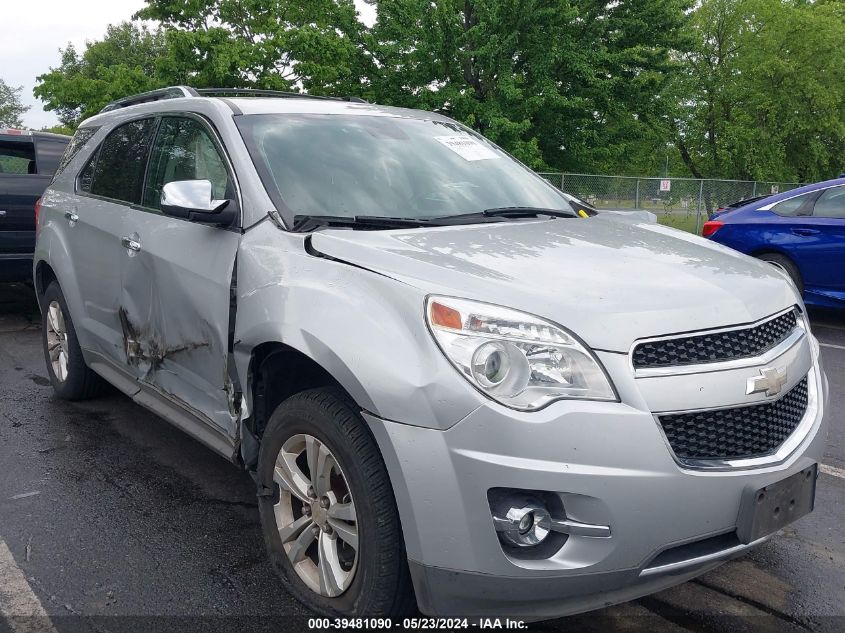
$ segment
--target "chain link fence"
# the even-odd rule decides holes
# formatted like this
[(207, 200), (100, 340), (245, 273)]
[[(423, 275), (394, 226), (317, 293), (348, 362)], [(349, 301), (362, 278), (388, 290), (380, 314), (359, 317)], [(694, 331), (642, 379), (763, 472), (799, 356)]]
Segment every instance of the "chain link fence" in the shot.
[(559, 188), (582, 199), (598, 209), (613, 210), (647, 210), (656, 214), (660, 223), (691, 232), (699, 233), (704, 221), (718, 208), (749, 198), (783, 192), (802, 185), (797, 183), (676, 178), (629, 177), (566, 173), (540, 173), (543, 177)]
[(26, 158), (15, 156), (0, 155), (0, 174), (4, 174), (25, 175), (30, 173), (31, 165), (34, 161)]

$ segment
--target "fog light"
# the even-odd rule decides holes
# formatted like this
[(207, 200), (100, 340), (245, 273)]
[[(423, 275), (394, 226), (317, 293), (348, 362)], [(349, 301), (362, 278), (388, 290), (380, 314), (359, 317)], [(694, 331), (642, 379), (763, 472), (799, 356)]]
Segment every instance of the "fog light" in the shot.
[(520, 534), (524, 534), (528, 532), (533, 526), (534, 519), (534, 515), (533, 511), (525, 514), (522, 518), (519, 523), (519, 530)]
[(551, 527), (551, 519), (550, 514), (543, 502), (533, 497), (526, 497), (518, 499), (512, 498), (501, 503), (493, 517), (497, 532), (503, 543), (514, 546), (523, 547), (530, 547), (540, 544), (548, 537)]

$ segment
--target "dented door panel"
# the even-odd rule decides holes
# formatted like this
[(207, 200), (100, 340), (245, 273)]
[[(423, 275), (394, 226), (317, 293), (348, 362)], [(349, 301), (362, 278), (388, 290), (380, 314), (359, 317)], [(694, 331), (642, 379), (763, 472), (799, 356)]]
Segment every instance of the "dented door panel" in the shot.
[(143, 385), (158, 392), (196, 415), (207, 420), (219, 431), (232, 438), (236, 435), (235, 422), (237, 415), (233, 406), (233, 389), (228, 372), (229, 297), (231, 277), (239, 242), (239, 233), (167, 217), (153, 212), (134, 210), (130, 215), (131, 239), (138, 244), (138, 250), (126, 249), (123, 266), (119, 314), (124, 344), (123, 363)]

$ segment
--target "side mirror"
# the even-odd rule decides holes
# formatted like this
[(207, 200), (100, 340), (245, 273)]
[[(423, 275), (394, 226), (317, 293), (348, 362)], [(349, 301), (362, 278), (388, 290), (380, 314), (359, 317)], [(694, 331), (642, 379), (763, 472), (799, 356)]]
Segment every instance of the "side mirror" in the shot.
[(212, 183), (208, 180), (185, 180), (171, 182), (164, 185), (161, 196), (161, 210), (165, 215), (182, 218), (201, 223), (217, 225), (230, 225), (236, 218), (236, 210), (232, 208), (231, 201), (227, 199), (221, 200), (214, 199)]

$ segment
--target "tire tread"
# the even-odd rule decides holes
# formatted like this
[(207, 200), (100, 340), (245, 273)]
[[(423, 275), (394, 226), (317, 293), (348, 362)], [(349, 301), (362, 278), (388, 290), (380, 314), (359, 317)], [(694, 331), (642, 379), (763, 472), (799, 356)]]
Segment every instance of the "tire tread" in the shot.
[[(400, 521), (391, 483), (384, 463), (372, 433), (358, 414), (349, 400), (340, 390), (333, 388), (320, 388), (299, 392), (280, 404), (277, 410), (294, 411), (301, 408), (317, 410), (330, 418), (348, 439), (351, 449), (359, 458), (358, 465), (368, 483), (368, 504), (376, 509), (376, 534), (372, 541), (378, 543), (375, 582), (367, 601), (367, 615), (395, 616), (406, 615), (416, 611), (416, 603), (406, 557)], [(282, 417), (274, 413), (265, 432), (265, 437), (280, 431)]]

